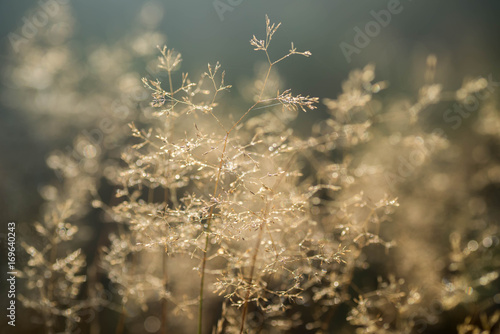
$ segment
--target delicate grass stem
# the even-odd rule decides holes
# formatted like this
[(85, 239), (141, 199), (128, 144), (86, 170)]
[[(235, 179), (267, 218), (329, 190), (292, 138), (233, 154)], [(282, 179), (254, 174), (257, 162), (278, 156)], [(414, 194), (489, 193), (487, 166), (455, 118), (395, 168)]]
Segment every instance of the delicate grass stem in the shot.
[[(203, 308), (205, 273), (207, 256), (209, 241), (209, 231), (213, 216), (213, 212), (214, 206), (212, 206), (210, 210), (209, 215), (207, 220), (205, 244), (202, 261), (200, 286), (199, 305), (198, 330), (198, 334), (202, 334)], [(253, 105), (242, 115), (238, 121), (234, 123), (232, 127), (226, 132), (222, 154), (221, 154), (219, 166), (213, 195), (214, 199), (217, 195), (217, 192), (221, 174), (223, 165), (224, 157), (226, 150), (228, 139), (230, 134), (251, 110), (253, 110), (261, 101), (261, 99), (268, 81), (269, 76), (271, 69), (272, 65), (271, 63), (267, 72), (263, 86), (259, 95), (259, 100)]]
[(251, 291), (251, 287), (253, 283), (253, 279), (257, 257), (260, 246), (262, 240), (265, 223), (264, 221), (259, 228), (259, 232), (252, 257), (252, 261), (251, 266), (249, 278), (247, 282), (247, 291), (245, 297), (242, 313), (241, 325), (240, 330), (240, 334), (242, 334), (244, 330), (245, 321), (248, 310), (248, 305)]
[[(166, 334), (167, 332), (167, 321), (168, 303), (165, 295), (162, 299), (161, 318), (161, 329), (160, 333), (162, 334)], [(167, 266), (167, 254), (165, 250), (163, 253), (162, 265), (163, 279), (163, 286), (166, 293), (168, 281)]]
[(125, 309), (125, 305), (122, 305), (122, 309), (115, 332), (115, 334), (122, 334), (124, 330), (125, 316), (126, 318)]
[[(209, 241), (209, 236), (208, 231), (209, 231), (213, 215), (214, 205), (210, 209), (209, 215), (207, 221), (206, 232), (205, 245), (203, 253), (200, 287), (199, 304), (198, 330), (198, 334), (202, 334), (203, 309), (204, 289), (205, 273), (207, 256)], [(217, 194), (218, 186), (222, 169), (223, 164), (224, 156), (226, 150), (229, 133), (228, 131), (225, 138), (222, 156), (221, 155), (219, 166), (213, 197), (215, 198)]]

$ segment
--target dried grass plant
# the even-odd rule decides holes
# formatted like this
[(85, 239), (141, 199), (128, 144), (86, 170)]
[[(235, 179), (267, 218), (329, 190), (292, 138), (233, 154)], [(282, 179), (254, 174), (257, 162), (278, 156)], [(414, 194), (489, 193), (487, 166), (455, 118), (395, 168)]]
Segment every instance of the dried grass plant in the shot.
[[(90, 155), (77, 157), (54, 153), (47, 162), (67, 180), (61, 190), (46, 188), (48, 203), (45, 218), (34, 226), (43, 240), (41, 247), (23, 244), (30, 258), (22, 275), (28, 288), (22, 303), (40, 314), (48, 334), (84, 328), (82, 312), (102, 312), (103, 305), (119, 314), (113, 327), (116, 333), (155, 331), (170, 333), (420, 333), (439, 323), (448, 313), (463, 312), (458, 333), (498, 333), (498, 314), (491, 311), (498, 306), (498, 210), (487, 198), (500, 182), (498, 156), (500, 116), (493, 82), (483, 78), (467, 80), (457, 91), (446, 92), (434, 79), (436, 58), (429, 56), (425, 83), (415, 100), (386, 98), (387, 82), (376, 82), (373, 64), (352, 72), (342, 86), (343, 92), (335, 99), (323, 99), (329, 116), (314, 125), (310, 136), (303, 136), (291, 126), (299, 112), (314, 111), (320, 99), (293, 93), (290, 89), (274, 90), (278, 64), (295, 55), (309, 57), (312, 53), (299, 51), (293, 45), (281, 58), (273, 59), (268, 52), (279, 26), (266, 18), (265, 38), (252, 37), (250, 44), (267, 61), (252, 104), (240, 110), (228, 110), (222, 101), (229, 90), (221, 64), (209, 64), (206, 73), (193, 82), (187, 73), (179, 73), (183, 56), (174, 50), (161, 46), (158, 64), (165, 80), (143, 78), (143, 85), (152, 92), (150, 117), (139, 117), (129, 124), (131, 139), (119, 133), (120, 161), (108, 152), (100, 152), (89, 170), (78, 168)], [(77, 223), (91, 210), (90, 205), (104, 213), (102, 220), (115, 224), (108, 242), (94, 264), (107, 278), (85, 284), (88, 269), (81, 251), (61, 246), (78, 234)], [(468, 106), (476, 96), (482, 96), (475, 121), (466, 130), (476, 144), (472, 148), (444, 125), (433, 130), (426, 121), (434, 110), (451, 105)], [(98, 187), (101, 177), (111, 184), (116, 193), (111, 201), (104, 199)], [(104, 287), (113, 293), (103, 299)], [(82, 283), (89, 292), (81, 293)]]

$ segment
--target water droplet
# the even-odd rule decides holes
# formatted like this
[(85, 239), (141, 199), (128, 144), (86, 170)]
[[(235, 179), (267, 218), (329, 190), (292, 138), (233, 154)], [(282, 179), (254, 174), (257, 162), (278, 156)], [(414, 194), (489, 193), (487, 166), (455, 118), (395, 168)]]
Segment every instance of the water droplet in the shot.
[(91, 159), (95, 158), (97, 154), (97, 150), (95, 146), (88, 144), (90, 145), (86, 145), (83, 149), (83, 154), (87, 159)]
[(470, 242), (469, 240), (467, 247), (470, 251), (474, 251), (478, 250), (479, 245), (478, 245), (477, 241), (473, 240), (471, 240)]

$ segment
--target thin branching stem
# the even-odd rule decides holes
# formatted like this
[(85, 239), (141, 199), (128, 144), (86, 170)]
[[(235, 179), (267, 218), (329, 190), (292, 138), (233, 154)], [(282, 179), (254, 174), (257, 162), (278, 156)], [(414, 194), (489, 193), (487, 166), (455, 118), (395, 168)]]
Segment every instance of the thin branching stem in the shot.
[[(267, 199), (263, 217), (263, 221), (259, 227), (259, 232), (254, 250), (252, 257), (250, 274), (249, 278), (247, 282), (247, 291), (245, 296), (240, 329), (240, 334), (243, 334), (244, 328), (245, 323), (248, 310), (248, 306), (250, 299), (251, 288), (253, 283), (255, 268), (258, 254), (261, 243), (263, 238), (264, 226), (268, 231), (267, 224), (267, 218), (269, 207), (269, 202)], [(271, 190), (273, 192), (282, 180), (284, 173), (276, 182)], [(294, 158), (294, 154), (290, 159), (285, 170), (288, 170)], [(273, 248), (277, 255), (277, 252), (273, 241)], [(270, 233), (270, 239), (272, 240), (272, 235)]]
[[(209, 242), (209, 234), (208, 234), (213, 217), (214, 206), (212, 206), (209, 212), (209, 215), (207, 220), (206, 231), (205, 246), (203, 252), (201, 272), (199, 303), (198, 331), (198, 334), (202, 334), (203, 306), (204, 287), (206, 268), (207, 255)], [(223, 165), (224, 158), (230, 133), (233, 131), (244, 118), (247, 115), (259, 104), (265, 89), (269, 76), (271, 70), (272, 64), (269, 67), (266, 77), (259, 96), (259, 100), (252, 105), (240, 118), (226, 133), (223, 149), (220, 159), (213, 197), (216, 198), (219, 183)]]
[[(51, 275), (48, 282), (47, 291), (48, 300), (52, 301), (53, 300), (54, 288), (54, 275)], [(55, 263), (57, 256), (57, 243), (52, 243), (52, 245), (50, 255), (50, 263)], [(48, 323), (47, 329), (47, 333), (49, 334), (53, 334), (54, 332), (54, 317), (52, 313), (49, 316), (50, 319)]]
[(262, 240), (265, 223), (267, 222), (263, 221), (260, 226), (257, 239), (252, 257), (252, 261), (249, 278), (247, 284), (247, 289), (244, 302), (242, 313), (242, 317), (240, 329), (240, 334), (242, 334), (244, 330), (245, 321), (248, 310), (248, 306), (251, 292), (251, 287), (253, 283), (253, 279), (255, 268), (257, 258), (260, 245)]
[(115, 332), (115, 334), (122, 334), (124, 329), (124, 324), (126, 315), (125, 310), (125, 305), (122, 305), (122, 311), (120, 312), (120, 316), (118, 322)]
[[(209, 232), (211, 222), (212, 222), (214, 206), (211, 206), (209, 214), (207, 221), (206, 231), (205, 246), (203, 252), (201, 275), (200, 287), (199, 304), (198, 332), (198, 334), (202, 334), (203, 306), (204, 289), (205, 273), (206, 265), (208, 248), (209, 240)], [(229, 132), (225, 136), (223, 151), (220, 161), (213, 195), (214, 199), (216, 197), (221, 173), (224, 159), (224, 155), (226, 150)]]
[[(166, 334), (167, 332), (167, 312), (168, 310), (167, 299), (165, 295), (162, 300), (161, 319), (161, 332), (162, 334)], [(162, 262), (163, 286), (166, 292), (166, 290), (168, 282), (167, 261), (167, 253), (164, 249), (163, 253)]]

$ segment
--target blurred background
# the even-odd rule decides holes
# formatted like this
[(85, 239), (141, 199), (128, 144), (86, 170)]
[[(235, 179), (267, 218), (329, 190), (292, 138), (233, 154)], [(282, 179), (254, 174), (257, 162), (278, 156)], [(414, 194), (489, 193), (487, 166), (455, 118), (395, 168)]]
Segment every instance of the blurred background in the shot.
[[(438, 59), (437, 81), (451, 88), (458, 88), (464, 76), (499, 74), (500, 3), (496, 1), (401, 1), (399, 13), (392, 15), (390, 22), (357, 53), (352, 53), (349, 63), (340, 46), (343, 42), (353, 46), (357, 27), (364, 30), (366, 23), (374, 20), (371, 11), (387, 10), (388, 1), (237, 1), (230, 5), (224, 1), (104, 1), (91, 0), (87, 1), (58, 1), (71, 18), (60, 19), (61, 12), (48, 15), (48, 22), (35, 29), (42, 31), (57, 22), (61, 37), (49, 43), (68, 46), (77, 61), (86, 62), (91, 50), (99, 45), (113, 46), (119, 40), (129, 39), (136, 29), (149, 29), (165, 35), (165, 43), (183, 54), (182, 71), (188, 71), (195, 77), (204, 71), (208, 62), (220, 61), (227, 73), (227, 81), (237, 87), (244, 79), (254, 76), (256, 63), (263, 60), (262, 55), (254, 52), (248, 42), (254, 33), (262, 37), (264, 15), (283, 23), (272, 48), (276, 55), (289, 48), (289, 41), (293, 41), (299, 50), (310, 50), (314, 56), (308, 59), (297, 57), (293, 61), (281, 63), (278, 70), (282, 79), (292, 90), (319, 97), (334, 97), (340, 90), (340, 85), (350, 70), (372, 63), (376, 65), (378, 78), (387, 80), (402, 94), (415, 91), (423, 82), (422, 67), (428, 54), (436, 54)], [(2, 222), (8, 219), (29, 220), (35, 215), (41, 199), (38, 193), (39, 187), (54, 177), (44, 163), (48, 153), (58, 147), (64, 147), (73, 140), (71, 131), (66, 131), (65, 135), (41, 135), (35, 128), (46, 125), (39, 120), (51, 117), (51, 112), (40, 113), (35, 117), (29, 113), (37, 109), (36, 94), (24, 95), (25, 100), (20, 100), (19, 90), (27, 87), (21, 80), (41, 81), (36, 72), (22, 74), (27, 77), (17, 81), (12, 72), (13, 66), (29, 54), (24, 53), (23, 27), (44, 7), (40, 3), (27, 1), (0, 3), (1, 64), (0, 135), (2, 155), (0, 173), (3, 181), (0, 186), (1, 210)], [(147, 70), (138, 63), (131, 67), (140, 76), (147, 76)], [(43, 33), (34, 32), (28, 43), (43, 41)], [(149, 55), (154, 59), (156, 50), (152, 41)], [(60, 113), (75, 115), (72, 110), (60, 110)], [(85, 69), (75, 67), (73, 75)], [(113, 60), (119, 67), (120, 58)], [(79, 122), (77, 114), (73, 126)], [(40, 66), (45, 65), (40, 57)]]

